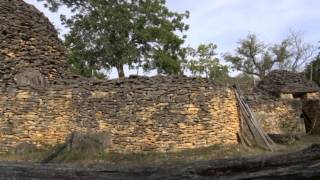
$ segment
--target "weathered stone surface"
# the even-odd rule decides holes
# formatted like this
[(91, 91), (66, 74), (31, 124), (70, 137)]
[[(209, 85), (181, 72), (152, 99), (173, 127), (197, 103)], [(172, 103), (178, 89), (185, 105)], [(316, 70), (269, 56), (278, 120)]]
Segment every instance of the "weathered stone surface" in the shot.
[[(315, 83), (311, 82), (301, 74), (284, 71), (276, 70), (269, 73), (258, 85), (255, 90), (247, 95), (249, 104), (260, 120), (262, 126), (267, 133), (273, 134), (296, 135), (306, 134), (306, 117), (304, 116), (305, 112), (309, 112), (311, 118), (316, 118), (310, 111), (316, 112), (317, 106), (311, 107), (311, 102), (319, 98), (319, 88)], [(308, 101), (310, 101), (309, 106), (306, 106)], [(316, 121), (315, 119), (310, 121)]]
[(110, 132), (111, 140), (109, 151), (124, 152), (157, 151), (177, 151), (190, 148), (197, 148), (210, 146), (216, 144), (238, 144), (237, 135), (239, 128), (239, 120), (235, 95), (232, 89), (218, 86), (208, 79), (167, 76), (169, 77), (156, 76), (151, 78), (147, 77), (133, 77), (122, 80), (97, 81), (89, 80), (73, 82), (64, 82), (61, 86), (62, 81), (56, 81), (57, 85), (52, 85), (45, 91), (38, 91), (32, 88), (11, 87), (3, 89), (0, 94), (0, 126), (3, 127), (0, 133), (1, 150), (4, 151), (22, 142), (30, 142), (40, 147), (44, 145), (53, 145), (64, 141), (69, 134), (74, 131), (84, 132), (88, 131), (99, 132)]
[(42, 90), (44, 90), (47, 86), (48, 83), (44, 76), (41, 74), (39, 70), (33, 69), (26, 69), (21, 72), (16, 74), (14, 77), (14, 79), (17, 85), (20, 86), (29, 86), (35, 89)]
[(280, 96), (281, 93), (291, 94), (302, 93), (306, 93), (319, 92), (319, 88), (315, 83), (310, 81), (301, 74), (291, 72), (283, 70), (275, 70), (271, 72), (260, 82), (259, 83), (257, 87), (262, 90), (268, 92), (273, 95)]
[(262, 127), (267, 133), (272, 134), (298, 135), (306, 134), (304, 121), (301, 117), (302, 111), (302, 103), (300, 99), (281, 99), (275, 98), (271, 96), (258, 94), (256, 93), (252, 93), (247, 96), (251, 97), (247, 99), (249, 105), (255, 113), (257, 118), (260, 122)]
[(54, 27), (44, 15), (33, 6), (26, 3), (22, 0), (1, 0), (0, 3), (0, 68), (0, 78), (1, 86), (6, 86), (14, 84), (14, 76), (18, 73), (22, 73), (31, 68), (39, 71), (46, 79), (50, 81), (62, 76), (65, 70), (65, 55), (63, 46), (57, 35), (57, 32)]
[[(124, 152), (159, 151), (177, 151), (185, 149), (205, 147), (217, 144), (233, 144), (238, 143), (237, 134), (239, 130), (239, 116), (234, 91), (230, 88), (218, 86), (213, 82), (207, 79), (169, 76), (169, 77), (156, 76), (151, 78), (134, 76), (121, 80), (100, 81), (82, 78), (65, 72), (65, 53), (62, 45), (53, 26), (46, 17), (36, 9), (22, 0), (0, 0), (0, 134), (0, 152), (5, 152), (24, 142), (40, 147), (46, 145), (53, 145), (63, 142), (71, 132), (110, 132), (110, 144), (109, 151)], [(263, 128), (270, 133), (300, 133), (303, 125), (300, 118), (301, 112), (301, 102), (294, 99), (288, 100), (280, 100), (270, 94), (279, 92), (290, 93), (292, 89), (299, 93), (305, 92), (314, 93), (315, 87), (289, 73), (288, 84), (282, 82), (282, 73), (271, 73), (270, 81), (263, 81), (258, 92), (264, 94), (257, 97), (256, 93), (248, 97), (249, 103), (261, 120)], [(311, 99), (315, 94), (306, 94)], [(304, 83), (303, 87), (298, 83)]]

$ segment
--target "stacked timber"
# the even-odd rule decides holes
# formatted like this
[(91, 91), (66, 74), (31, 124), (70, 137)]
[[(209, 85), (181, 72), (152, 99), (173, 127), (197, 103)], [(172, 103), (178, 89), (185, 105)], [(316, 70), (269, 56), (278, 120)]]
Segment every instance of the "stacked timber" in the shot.
[(250, 106), (246, 103), (245, 99), (242, 94), (240, 88), (236, 84), (235, 89), (235, 93), (237, 98), (239, 109), (241, 122), (240, 125), (240, 131), (239, 136), (243, 144), (249, 146), (258, 146), (266, 149), (272, 151), (274, 151), (274, 143), (262, 127), (260, 123), (256, 117), (255, 113), (251, 110)]

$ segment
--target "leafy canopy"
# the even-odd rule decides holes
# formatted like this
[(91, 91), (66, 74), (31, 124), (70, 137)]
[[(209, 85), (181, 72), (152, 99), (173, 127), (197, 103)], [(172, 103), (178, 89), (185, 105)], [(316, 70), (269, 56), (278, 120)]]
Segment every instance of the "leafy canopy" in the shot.
[(306, 67), (305, 72), (305, 73), (309, 79), (315, 81), (320, 87), (320, 52), (317, 57)]
[(190, 71), (192, 75), (192, 76), (197, 77), (204, 76), (208, 78), (212, 79), (218, 82), (222, 82), (228, 78), (228, 67), (224, 65), (220, 64), (220, 61), (215, 51), (217, 49), (217, 45), (211, 43), (207, 45), (203, 44), (202, 44), (197, 47), (197, 49), (194, 49), (190, 47), (188, 49), (188, 58), (186, 65), (186, 69)]
[(233, 68), (235, 69), (251, 75), (255, 75), (259, 77), (259, 78), (263, 78), (272, 68), (275, 63), (279, 61), (277, 58), (273, 59), (265, 44), (264, 43), (259, 41), (256, 36), (255, 34), (250, 34), (244, 39), (240, 40), (239, 45), (239, 46), (236, 51), (236, 55), (229, 54), (231, 53), (225, 54), (225, 56), (224, 57), (226, 61), (231, 62)]
[(78, 64), (85, 64), (97, 70), (102, 69), (109, 69), (115, 67), (118, 71), (119, 77), (125, 77), (123, 66), (127, 65), (131, 68), (137, 67), (142, 67), (146, 70), (156, 69), (159, 73), (172, 74), (177, 74), (181, 73), (181, 63), (184, 57), (185, 53), (181, 46), (184, 42), (184, 37), (177, 35), (177, 31), (181, 33), (187, 30), (188, 26), (182, 21), (189, 16), (189, 12), (181, 13), (171, 12), (166, 6), (166, 0), (86, 0), (82, 1), (76, 0), (48, 0), (47, 5), (53, 10), (57, 10), (57, 8), (63, 4), (71, 8), (75, 14), (70, 19), (62, 15), (62, 20), (65, 25), (70, 28), (70, 32), (65, 36), (65, 42), (69, 50), (69, 58), (76, 62), (81, 62)]
[(64, 5), (68, 7), (68, 8), (72, 8), (72, 11), (74, 11), (79, 8), (77, 7), (84, 6), (88, 3), (87, 2), (86, 0), (39, 0), (37, 1), (44, 2), (45, 7), (49, 8), (51, 11), (56, 12), (59, 8), (59, 7)]
[(234, 55), (228, 53), (224, 55), (225, 60), (232, 64), (232, 68), (243, 72), (247, 74), (256, 76), (261, 79), (265, 77), (271, 70), (275, 69), (279, 69), (288, 70), (294, 72), (298, 72), (304, 64), (312, 59), (313, 54), (313, 50), (312, 46), (304, 42), (301, 35), (293, 32), (286, 38), (278, 44), (269, 45), (259, 40), (255, 34), (250, 34), (244, 39), (240, 40), (239, 45)]

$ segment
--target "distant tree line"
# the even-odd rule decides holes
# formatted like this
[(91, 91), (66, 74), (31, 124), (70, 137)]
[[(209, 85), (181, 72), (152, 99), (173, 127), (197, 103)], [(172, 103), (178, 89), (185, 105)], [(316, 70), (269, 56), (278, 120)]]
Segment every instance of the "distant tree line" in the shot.
[(294, 72), (299, 72), (303, 71), (304, 66), (311, 61), (314, 57), (316, 52), (316, 48), (309, 44), (305, 42), (302, 35), (295, 32), (291, 32), (288, 37), (281, 41), (281, 43), (268, 45), (264, 42), (260, 41), (255, 34), (250, 34), (244, 39), (240, 40), (238, 48), (236, 50), (235, 54), (228, 53), (224, 55), (225, 60), (231, 63), (233, 68), (237, 70), (241, 71), (247, 74), (256, 76), (261, 79), (265, 77), (271, 70), (278, 69), (286, 70)]
[(306, 74), (309, 79), (315, 81), (320, 87), (320, 52), (312, 62), (308, 64), (305, 70), (305, 72)]
[(104, 78), (105, 74), (101, 71), (107, 71), (113, 68), (117, 69), (119, 78), (125, 77), (124, 65), (132, 69), (142, 69), (146, 71), (156, 70), (160, 74), (172, 74), (181, 75), (187, 72), (195, 77), (199, 76), (209, 78), (222, 83), (230, 81), (229, 70), (236, 70), (243, 73), (238, 79), (263, 79), (271, 70), (280, 69), (296, 72), (304, 71), (307, 76), (319, 83), (320, 65), (320, 55), (316, 55), (316, 48), (305, 41), (301, 33), (292, 32), (284, 39), (280, 43), (270, 44), (259, 40), (255, 34), (251, 34), (240, 40), (234, 53), (225, 53), (222, 58), (231, 65), (229, 66), (221, 64), (221, 58), (216, 54), (217, 45), (212, 43), (206, 44), (200, 44), (197, 48), (183, 47), (186, 38), (184, 34), (190, 27), (183, 21), (189, 18), (189, 12), (179, 13), (171, 11), (167, 8), (165, 0), (47, 0), (43, 0), (46, 7), (53, 11), (57, 11), (63, 5), (71, 9), (73, 15), (69, 18), (64, 15), (60, 16), (63, 24), (71, 30), (65, 37), (65, 44), (68, 49), (68, 59), (69, 69), (75, 73), (88, 77)]

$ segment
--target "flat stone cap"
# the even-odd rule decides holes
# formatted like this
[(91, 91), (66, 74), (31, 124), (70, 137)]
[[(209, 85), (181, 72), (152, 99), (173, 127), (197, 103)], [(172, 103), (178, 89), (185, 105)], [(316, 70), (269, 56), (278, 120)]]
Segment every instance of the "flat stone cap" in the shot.
[(258, 84), (257, 88), (263, 91), (265, 91), (275, 95), (279, 95), (282, 93), (294, 94), (297, 93), (309, 93), (318, 92), (319, 90), (319, 86), (313, 82), (307, 79), (303, 74), (299, 73), (295, 73), (283, 70), (275, 70), (271, 72)]

